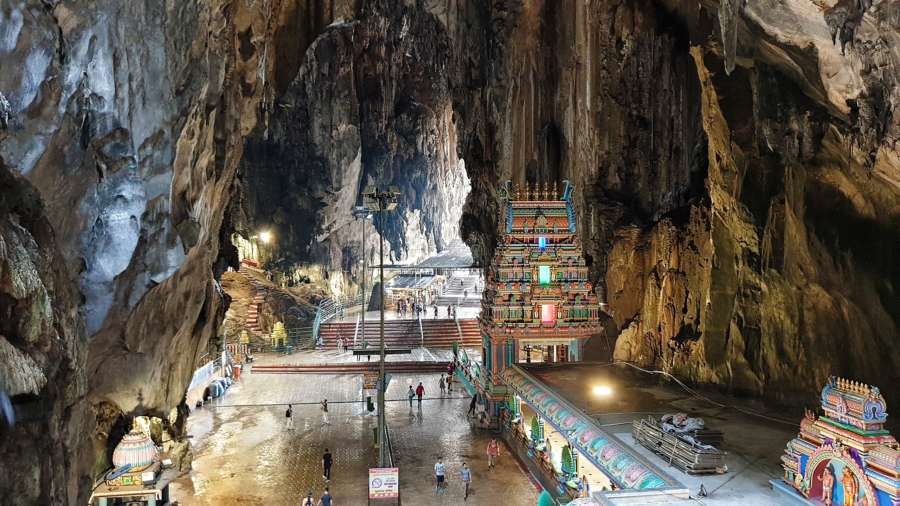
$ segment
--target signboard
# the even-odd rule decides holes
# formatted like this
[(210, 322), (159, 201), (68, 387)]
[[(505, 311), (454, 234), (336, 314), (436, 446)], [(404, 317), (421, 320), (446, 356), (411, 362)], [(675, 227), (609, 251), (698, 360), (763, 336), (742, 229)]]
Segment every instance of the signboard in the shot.
[(378, 382), (379, 373), (375, 372), (365, 372), (363, 376), (363, 390), (375, 390)]
[(369, 499), (380, 499), (399, 498), (399, 468), (395, 467), (391, 468), (369, 468)]
[[(364, 372), (363, 377), (363, 390), (377, 390), (379, 382), (379, 374), (374, 372)], [(386, 384), (390, 385), (391, 377), (390, 373), (385, 375)]]

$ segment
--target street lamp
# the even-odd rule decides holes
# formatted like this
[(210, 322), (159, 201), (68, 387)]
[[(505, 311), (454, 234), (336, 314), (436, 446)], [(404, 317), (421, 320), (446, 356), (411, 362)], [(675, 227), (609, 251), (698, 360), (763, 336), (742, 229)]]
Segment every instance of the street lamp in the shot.
[[(367, 272), (365, 245), (366, 240), (365, 227), (366, 221), (372, 217), (371, 210), (364, 206), (355, 206), (352, 211), (354, 218), (362, 220), (362, 262), (363, 266), (362, 270), (363, 274), (362, 279), (362, 316), (361, 327), (363, 339), (365, 342), (365, 323), (367, 306), (366, 303), (367, 288), (366, 284)], [(357, 344), (354, 341), (354, 346)]]
[(400, 195), (399, 188), (392, 186), (380, 190), (375, 186), (367, 186), (363, 193), (364, 207), (378, 214), (380, 219), (380, 259), (379, 268), (380, 290), (380, 353), (378, 401), (378, 424), (379, 464), (381, 468), (386, 466), (384, 443), (385, 425), (385, 357), (384, 324), (385, 294), (383, 274), (384, 261), (383, 257), (384, 241), (384, 212), (396, 209), (398, 200)]
[(251, 250), (251, 257), (252, 255), (256, 261), (261, 261), (261, 254), (259, 248), (258, 242), (253, 240), (257, 240), (262, 243), (267, 244), (274, 238), (271, 232), (267, 230), (263, 230), (255, 234), (250, 236), (249, 239)]

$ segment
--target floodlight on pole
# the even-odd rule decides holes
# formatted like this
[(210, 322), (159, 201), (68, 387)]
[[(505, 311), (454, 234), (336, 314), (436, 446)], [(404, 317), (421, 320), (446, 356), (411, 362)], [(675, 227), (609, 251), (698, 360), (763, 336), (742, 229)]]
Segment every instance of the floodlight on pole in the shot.
[(378, 393), (378, 431), (379, 453), (379, 465), (384, 468), (386, 464), (384, 441), (385, 427), (385, 392), (386, 388), (385, 375), (385, 352), (384, 329), (385, 294), (384, 283), (384, 259), (383, 255), (384, 245), (384, 212), (396, 209), (400, 194), (399, 188), (391, 186), (384, 190), (379, 190), (374, 184), (365, 188), (363, 195), (364, 208), (378, 213), (380, 220), (379, 240), (380, 244), (379, 275), (380, 281), (380, 351)]

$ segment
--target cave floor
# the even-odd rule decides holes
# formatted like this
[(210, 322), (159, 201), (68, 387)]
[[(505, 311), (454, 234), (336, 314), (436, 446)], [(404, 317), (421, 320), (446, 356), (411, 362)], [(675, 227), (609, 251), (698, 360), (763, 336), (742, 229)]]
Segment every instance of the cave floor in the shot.
[[(769, 480), (781, 478), (780, 458), (788, 441), (796, 437), (803, 414), (802, 406), (790, 407), (772, 405), (757, 399), (744, 399), (705, 391), (698, 393), (709, 400), (698, 399), (674, 384), (660, 382), (657, 377), (606, 364), (579, 363), (555, 365), (530, 365), (523, 368), (598, 421), (601, 425), (687, 487), (693, 499), (670, 504), (689, 504), (763, 506), (798, 503), (770, 487)], [(720, 475), (690, 476), (671, 466), (661, 457), (649, 451), (631, 437), (632, 420), (678, 412), (703, 418), (708, 428), (723, 431), (724, 437), (723, 450), (727, 451), (728, 472)], [(590, 393), (596, 384), (612, 387), (612, 395), (604, 399), (597, 398)], [(709, 494), (706, 498), (696, 498), (702, 483)], [(748, 410), (768, 418), (748, 415)]]
[[(320, 457), (325, 447), (331, 448), (335, 459), (330, 486), (336, 504), (355, 505), (366, 504), (367, 468), (374, 464), (377, 454), (371, 443), (376, 420), (371, 414), (364, 414), (360, 396), (362, 376), (349, 374), (313, 375), (268, 375), (247, 373), (227, 393), (191, 414), (187, 429), (193, 446), (193, 470), (172, 484), (172, 499), (181, 505), (298, 504), (308, 489), (320, 496), (324, 486)], [(505, 451), (497, 468), (488, 471), (484, 452), (491, 433), (471, 427), (465, 415), (469, 399), (461, 395), (453, 398), (428, 398), (437, 393), (437, 374), (395, 374), (388, 388), (387, 417), (393, 444), (396, 465), (400, 467), (401, 498), (407, 504), (462, 504), (462, 486), (456, 474), (464, 459), (473, 472), (473, 493), (465, 504), (535, 504), (538, 493), (528, 476)], [(447, 468), (449, 488), (438, 496), (433, 489), (433, 464), (440, 455)], [(428, 390), (421, 409), (409, 406), (405, 396), (408, 385), (422, 381)], [(285, 429), (284, 406), (286, 402), (294, 403), (294, 430)], [(318, 401), (327, 396), (331, 424), (323, 426)]]

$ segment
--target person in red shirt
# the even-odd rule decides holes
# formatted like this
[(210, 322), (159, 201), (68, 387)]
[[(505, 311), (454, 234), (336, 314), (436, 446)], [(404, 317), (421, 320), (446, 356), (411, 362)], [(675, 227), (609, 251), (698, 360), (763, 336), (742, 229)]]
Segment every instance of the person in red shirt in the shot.
[(415, 391), (416, 393), (417, 398), (419, 406), (421, 406), (422, 399), (424, 395), (425, 391), (424, 387), (421, 381), (419, 383)]
[(487, 453), (489, 465), (489, 469), (495, 466), (495, 462), (499, 456), (500, 452), (500, 446), (498, 442), (495, 438), (492, 438), (487, 447)]

